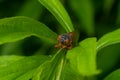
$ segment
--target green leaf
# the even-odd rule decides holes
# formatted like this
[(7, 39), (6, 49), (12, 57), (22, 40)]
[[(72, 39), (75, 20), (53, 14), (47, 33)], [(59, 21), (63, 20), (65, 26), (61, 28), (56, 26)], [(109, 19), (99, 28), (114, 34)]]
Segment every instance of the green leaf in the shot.
[(49, 10), (56, 18), (62, 26), (67, 32), (71, 32), (75, 30), (74, 29), (70, 18), (62, 4), (61, 4), (59, 0), (39, 0), (41, 4)]
[(117, 70), (108, 75), (104, 80), (120, 80), (120, 69)]
[(120, 0), (118, 6), (117, 18), (116, 22), (118, 25), (119, 27), (120, 23)]
[(66, 63), (64, 67), (63, 68), (61, 76), (61, 79), (59, 80), (83, 80), (83, 76), (82, 76), (78, 74), (70, 67), (69, 63)]
[(109, 12), (111, 9), (115, 1), (116, 0), (104, 0), (104, 10), (105, 12)]
[(2, 45), (1, 53), (0, 54), (3, 55), (13, 55), (15, 52), (16, 54), (15, 55), (23, 55), (23, 53), (22, 46), (21, 46), (23, 42), (23, 41), (24, 40), (20, 41), (9, 43)]
[(22, 75), (17, 78), (16, 80), (30, 80), (35, 72), (36, 70), (37, 69), (32, 69), (34, 70), (29, 71)]
[(10, 42), (14, 42), (25, 38), (31, 36), (36, 36), (43, 40), (47, 42), (50, 42), (55, 43), (54, 39), (56, 39), (57, 35), (53, 32), (47, 27), (43, 24), (39, 22), (29, 18), (25, 17), (11, 17), (13, 18), (8, 18), (0, 19), (0, 44), (2, 44)]
[(64, 62), (65, 52), (64, 50), (60, 49), (52, 58), (52, 60), (48, 61), (47, 61), (39, 67), (35, 75), (34, 77), (33, 75), (33, 80), (60, 80), (62, 70)]
[(98, 40), (97, 50), (99, 50), (105, 47), (113, 44), (120, 43), (120, 29), (118, 29), (112, 32), (108, 33)]
[(115, 44), (102, 49), (102, 50), (99, 51), (97, 55), (97, 63), (98, 69), (102, 70), (102, 72), (100, 76), (101, 77), (107, 74), (112, 70), (110, 69), (114, 69), (116, 66), (116, 64), (117, 66), (120, 59), (120, 53), (119, 55), (120, 49), (120, 42), (119, 44)]
[(94, 8), (92, 4), (92, 1), (90, 0), (70, 0), (70, 3), (71, 7), (75, 13), (77, 15), (80, 22), (80, 24), (81, 22), (83, 27), (84, 25), (83, 29), (90, 35), (92, 35), (94, 32)]
[(38, 20), (39, 18), (40, 20), (40, 17), (43, 11), (43, 9), (42, 5), (39, 4), (37, 0), (26, 0), (24, 4), (23, 4), (21, 8), (17, 14), (17, 16), (25, 16), (33, 18)]
[(19, 60), (25, 58), (24, 56), (17, 56), (11, 55), (13, 56), (0, 56), (0, 68), (3, 67), (7, 66), (9, 64), (14, 63), (14, 62)]
[(81, 75), (86, 76), (92, 76), (98, 74), (98, 71), (96, 65), (96, 44), (97, 46), (96, 38), (89, 38), (87, 39), (86, 39), (79, 43), (79, 46), (76, 47), (71, 50), (69, 50), (67, 54), (67, 58), (69, 59), (70, 63), (70, 64), (73, 69), (74, 70)]
[[(4, 61), (4, 65), (6, 62), (6, 65), (1, 67), (0, 68), (0, 80), (27, 80), (31, 79), (33, 75), (37, 68), (38, 67), (44, 62), (50, 58), (46, 56), (41, 56), (43, 55), (39, 56), (33, 56), (27, 57), (19, 58), (19, 56), (4, 56), (4, 58), (2, 57), (0, 57), (0, 61), (2, 58)], [(12, 63), (10, 62), (8, 62), (8, 60), (12, 61)]]

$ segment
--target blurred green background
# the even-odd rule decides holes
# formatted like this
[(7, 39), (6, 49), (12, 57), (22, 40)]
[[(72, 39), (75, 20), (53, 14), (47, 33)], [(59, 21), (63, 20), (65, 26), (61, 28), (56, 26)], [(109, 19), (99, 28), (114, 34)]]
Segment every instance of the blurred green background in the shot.
[[(70, 16), (74, 26), (76, 30), (74, 30), (80, 34), (79, 41), (89, 37), (97, 37), (98, 39), (104, 35), (105, 34), (119, 28), (120, 26), (120, 0), (61, 0), (62, 3)], [(51, 29), (58, 34), (61, 34), (65, 32), (65, 31), (61, 26), (50, 12), (46, 9), (36, 0), (0, 0), (0, 19), (9, 17), (20, 16), (26, 16), (37, 20), (45, 24)], [(0, 55), (25, 55), (27, 56), (37, 54), (35, 55), (42, 54), (51, 54), (46, 52), (54, 52), (54, 46), (55, 45), (51, 46), (48, 44), (43, 44), (38, 38), (34, 37), (30, 37), (23, 40), (16, 42), (12, 43), (8, 43), (0, 46)], [(97, 61), (98, 69), (100, 69), (103, 71), (102, 72), (98, 77), (99, 80), (103, 79), (106, 76), (111, 72), (119, 68), (120, 68), (120, 44), (116, 44), (111, 46), (110, 46), (99, 51), (97, 57)]]

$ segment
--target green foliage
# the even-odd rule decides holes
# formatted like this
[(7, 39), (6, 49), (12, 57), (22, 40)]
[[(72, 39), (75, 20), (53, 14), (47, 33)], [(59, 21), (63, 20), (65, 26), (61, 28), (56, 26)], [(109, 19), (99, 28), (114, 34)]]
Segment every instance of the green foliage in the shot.
[(63, 66), (64, 62), (64, 58), (65, 52), (64, 50), (63, 52), (61, 48), (53, 57), (50, 61), (47, 61), (39, 67), (34, 77), (33, 76), (33, 80), (60, 80), (60, 78)]
[(24, 56), (16, 56), (12, 55), (14, 56), (1, 56), (0, 59), (0, 67), (4, 67), (8, 65), (9, 64), (14, 63), (16, 61), (24, 58)]
[(120, 3), (119, 1), (118, 10), (116, 23), (119, 25), (120, 25)]
[(120, 78), (120, 69), (117, 70), (113, 72), (104, 79), (105, 80), (119, 80)]
[[(0, 3), (0, 19), (0, 34), (0, 80), (104, 80), (119, 80), (120, 76), (119, 63), (119, 51), (120, 44), (114, 45), (112, 44), (120, 43), (120, 29), (118, 29), (120, 20), (120, 5), (119, 0), (103, 0), (105, 1), (97, 0), (62, 0), (60, 3), (60, 0), (21, 0), (10, 1), (8, 0), (2, 0)], [(70, 47), (66, 44), (69, 43), (69, 39), (63, 38), (61, 39), (66, 41), (63, 43), (57, 37), (60, 32), (63, 34), (65, 28), (66, 33), (72, 32), (74, 31), (75, 33), (72, 45), (72, 49), (68, 50), (63, 48), (60, 48), (64, 46)], [(54, 48), (55, 44), (57, 44), (57, 40), (59, 40), (58, 43), (61, 43), (62, 46), (58, 49)], [(52, 17), (50, 13), (45, 9), (48, 9), (53, 15)], [(3, 6), (7, 5), (7, 10)], [(71, 34), (68, 34), (69, 38), (71, 38)], [(96, 37), (91, 37), (91, 35), (94, 36), (96, 35)], [(76, 30), (73, 30), (75, 26)], [(86, 38), (89, 36), (91, 38)], [(58, 21), (57, 23), (56, 18)], [(46, 25), (42, 24), (45, 23)], [(61, 5), (64, 4), (64, 8), (63, 5)]]
[[(118, 64), (119, 57), (119, 53), (120, 49), (119, 51), (120, 44), (116, 44), (112, 45), (102, 49), (103, 50), (98, 51), (97, 60), (97, 65), (99, 69), (102, 69), (102, 73), (104, 73), (104, 74), (108, 73), (109, 70), (114, 67), (114, 65)], [(114, 53), (114, 54), (113, 55), (113, 53)], [(109, 55), (109, 56), (108, 57), (108, 55)], [(103, 65), (104, 65), (104, 66), (103, 67)]]
[(115, 1), (116, 0), (104, 0), (104, 11), (108, 13), (111, 9)]
[(94, 75), (98, 73), (96, 66), (96, 44), (97, 46), (96, 38), (89, 38), (79, 43), (79, 46), (73, 49), (68, 52), (67, 57), (70, 61), (71, 66), (75, 71), (84, 76), (90, 76)]
[[(15, 15), (20, 16), (18, 15), (23, 16), (25, 16), (30, 17), (35, 19), (39, 19), (42, 13), (43, 9), (43, 7), (41, 7), (41, 6), (38, 2), (37, 0), (26, 0), (24, 4), (21, 8), (20, 11)], [(32, 13), (32, 14), (29, 13), (33, 12)]]
[(91, 1), (89, 0), (71, 0), (70, 3), (74, 11), (78, 17), (79, 18), (79, 22), (83, 23), (82, 24), (82, 26), (85, 26), (83, 28), (87, 33), (91, 35), (92, 34), (94, 33), (94, 9)]
[(74, 71), (71, 67), (69, 63), (66, 63), (64, 67), (63, 68), (61, 76), (61, 79), (59, 80), (82, 80), (83, 78), (84, 77), (80, 75)]
[(100, 50), (102, 48), (112, 44), (119, 43), (120, 41), (120, 36), (119, 38), (120, 33), (120, 29), (117, 30), (112, 32), (111, 32), (105, 35), (100, 39), (98, 41), (97, 49)]
[[(12, 17), (14, 18), (9, 18), (1, 19), (0, 22), (0, 44), (2, 44), (10, 42), (15, 42), (15, 41), (23, 39), (27, 37), (34, 36), (38, 37), (45, 40), (49, 40), (46, 42), (50, 42), (49, 41), (54, 43), (54, 39), (55, 39), (57, 35), (53, 32), (47, 27), (43, 24), (32, 19), (25, 17)], [(47, 31), (47, 35), (46, 33)]]
[(0, 69), (0, 79), (3, 80), (27, 80), (31, 79), (34, 73), (37, 68), (38, 67), (44, 62), (50, 58), (46, 56), (42, 56), (42, 55), (40, 56), (32, 56), (28, 57), (22, 56), (4, 56), (0, 57), (0, 60), (2, 60), (0, 64), (1, 64)]
[(66, 31), (66, 32), (70, 32), (74, 31), (74, 29), (71, 21), (69, 16), (66, 11), (62, 5), (59, 0), (39, 0), (41, 4), (45, 6), (56, 18), (62, 26)]

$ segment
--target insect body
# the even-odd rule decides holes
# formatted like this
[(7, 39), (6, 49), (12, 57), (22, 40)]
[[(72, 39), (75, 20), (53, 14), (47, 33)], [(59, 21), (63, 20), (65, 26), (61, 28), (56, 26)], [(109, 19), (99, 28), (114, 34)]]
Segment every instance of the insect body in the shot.
[(57, 48), (62, 47), (62, 48), (71, 49), (72, 47), (73, 40), (74, 36), (74, 33), (72, 32), (64, 34), (61, 35), (58, 35), (58, 44), (54, 46)]

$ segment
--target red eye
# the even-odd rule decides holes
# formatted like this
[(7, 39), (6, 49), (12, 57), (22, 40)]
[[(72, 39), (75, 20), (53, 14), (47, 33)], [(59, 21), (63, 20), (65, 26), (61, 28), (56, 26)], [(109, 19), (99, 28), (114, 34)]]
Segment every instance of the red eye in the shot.
[(62, 47), (62, 48), (71, 49), (72, 47), (73, 40), (74, 36), (74, 32), (70, 32), (70, 33), (63, 34), (58, 36), (58, 44), (54, 46), (57, 48)]

